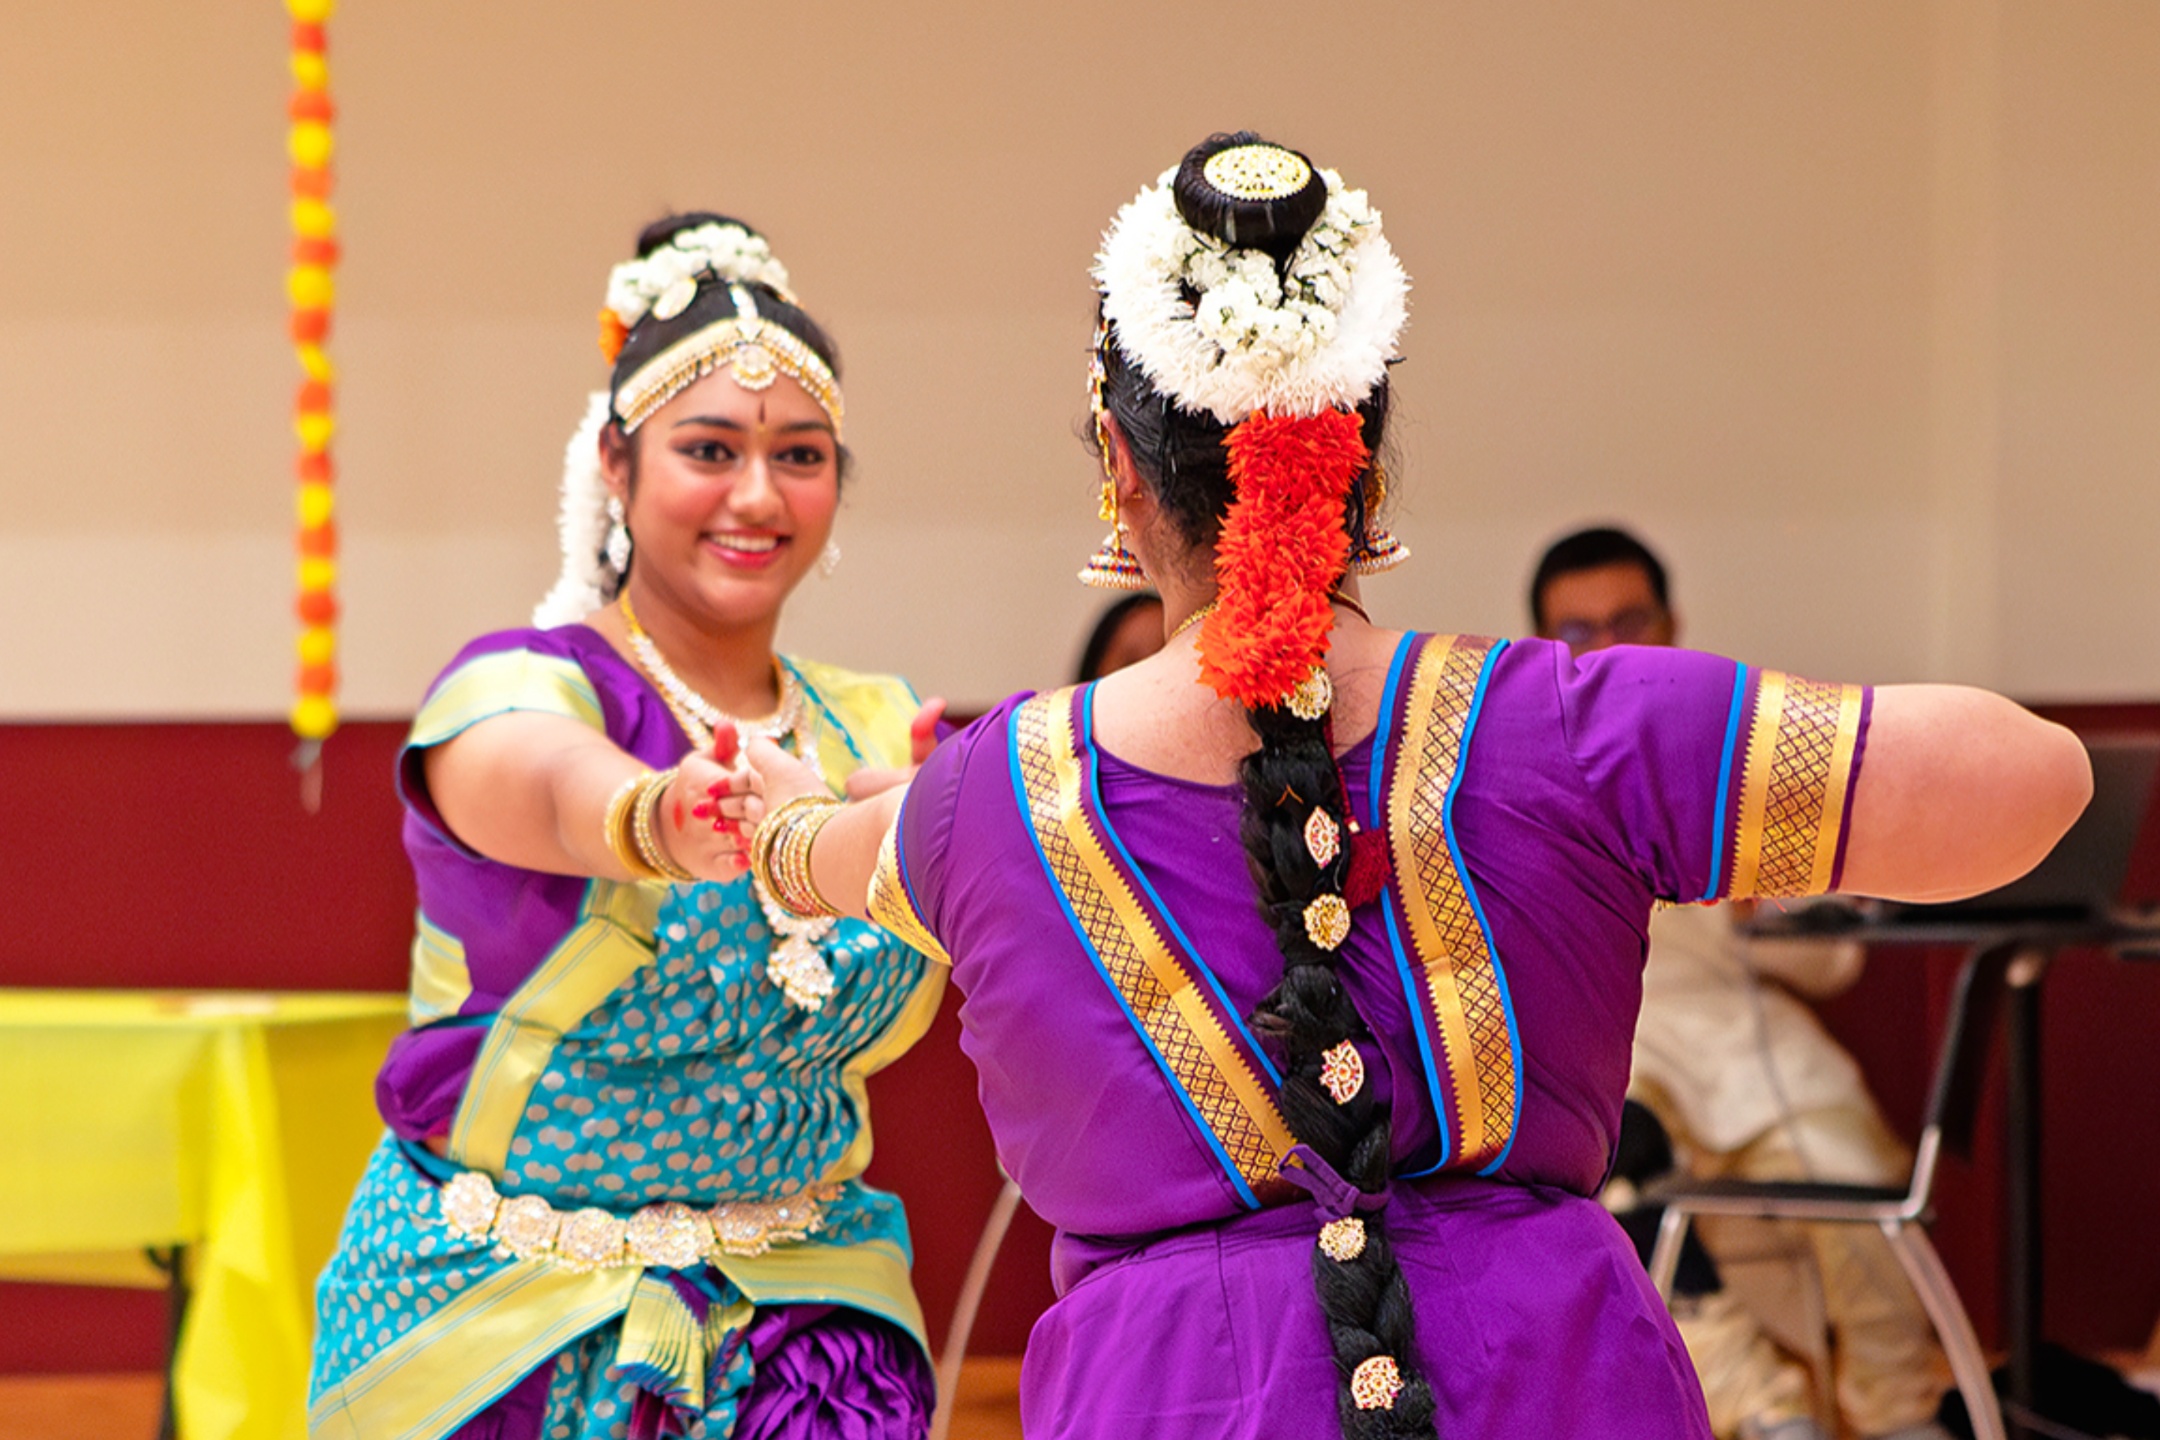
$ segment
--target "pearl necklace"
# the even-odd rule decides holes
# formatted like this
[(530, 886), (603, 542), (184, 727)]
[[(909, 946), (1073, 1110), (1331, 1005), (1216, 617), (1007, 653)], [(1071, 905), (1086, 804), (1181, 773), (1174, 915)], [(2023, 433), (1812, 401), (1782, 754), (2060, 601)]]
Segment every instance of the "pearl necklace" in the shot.
[[(802, 689), (791, 671), (775, 657), (773, 661), (781, 699), (773, 714), (760, 720), (741, 720), (726, 714), (682, 680), (638, 621), (626, 592), (618, 600), (638, 667), (654, 685), (696, 749), (710, 750), (717, 725), (731, 722), (744, 739), (792, 740), (794, 753), (823, 781), (824, 774), (807, 716)], [(767, 978), (781, 989), (786, 1000), (799, 1009), (815, 1014), (836, 988), (835, 976), (819, 945), (834, 929), (833, 917), (798, 918), (784, 909), (753, 875), (750, 883), (774, 938), (766, 965)]]
[(744, 719), (727, 714), (686, 683), (667, 661), (638, 619), (626, 593), (617, 600), (629, 634), (630, 645), (639, 668), (654, 685), (697, 749), (710, 748), (715, 730), (723, 723), (732, 724), (743, 739), (764, 738), (779, 743), (785, 736), (794, 738), (798, 755), (815, 768), (817, 763), (804, 722), (803, 694), (791, 671), (775, 657), (772, 662), (780, 701), (771, 715), (758, 719)]

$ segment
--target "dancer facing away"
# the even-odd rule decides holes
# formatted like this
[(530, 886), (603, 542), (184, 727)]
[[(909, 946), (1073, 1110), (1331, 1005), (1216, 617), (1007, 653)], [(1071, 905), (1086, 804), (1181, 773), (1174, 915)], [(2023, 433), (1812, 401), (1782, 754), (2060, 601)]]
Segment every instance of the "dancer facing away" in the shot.
[(938, 749), (907, 789), (840, 806), (774, 746), (749, 745), (763, 793), (724, 799), (722, 813), (760, 821), (746, 858), (797, 911), (868, 914), (953, 964), (968, 1047), (1004, 1165), (1057, 1228), (1058, 1301), (1034, 1329), (1022, 1382), (1023, 1423), (1033, 1440), (1290, 1435), (1706, 1439), (1709, 1427), (1688, 1358), (1626, 1239), (1595, 1201), (1622, 1103), (1652, 905), (1837, 889), (1923, 899), (1981, 890), (2034, 864), (2083, 805), (2091, 780), (2076, 740), (1998, 697), (1966, 689), (1820, 684), (1682, 650), (1622, 648), (1576, 659), (1561, 644), (1384, 631), (1361, 614), (1354, 573), (1400, 555), (1374, 519), (1405, 281), (1364, 195), (1296, 153), (1240, 134), (1206, 141), (1118, 215), (1100, 253), (1099, 432), (1116, 530), (1099, 572), (1151, 579), (1178, 623), (1164, 651), (1093, 685), (1005, 703)]
[(520, 1440), (922, 1435), (934, 1398), (899, 1201), (858, 1183), (871, 1143), (863, 1080), (918, 1039), (935, 1012), (944, 972), (882, 930), (854, 920), (796, 921), (753, 890), (705, 813), (734, 729), (787, 749), (823, 794), (845, 781), (862, 794), (927, 752), (933, 719), (902, 682), (775, 655), (772, 638), (785, 597), (825, 557), (846, 464), (835, 352), (757, 233), (719, 215), (684, 215), (652, 225), (610, 279), (601, 344), (614, 369), (565, 458), (563, 576), (528, 628), (476, 639), (444, 671), (418, 713), (398, 773), (421, 904), (412, 989), (414, 1028), (395, 1043), (377, 1085), (390, 1135), (372, 1158), (320, 1290), (311, 1434)]

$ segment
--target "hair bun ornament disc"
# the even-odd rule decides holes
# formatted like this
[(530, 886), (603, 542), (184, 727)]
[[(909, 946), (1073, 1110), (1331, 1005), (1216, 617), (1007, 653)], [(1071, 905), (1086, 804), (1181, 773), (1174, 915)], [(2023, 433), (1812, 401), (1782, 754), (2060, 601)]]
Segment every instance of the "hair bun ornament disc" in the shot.
[(1327, 597), (1345, 569), (1350, 543), (1344, 529), (1345, 497), (1368, 458), (1357, 415), (1330, 409), (1311, 416), (1252, 415), (1232, 429), (1224, 442), (1236, 497), (1225, 515), (1216, 551), (1217, 604), (1200, 631), (1201, 679), (1219, 695), (1254, 709), (1284, 705), (1324, 661), (1335, 617)]
[(1313, 179), (1312, 167), (1303, 157), (1280, 146), (1264, 143), (1233, 146), (1215, 153), (1204, 162), (1202, 173), (1207, 183), (1222, 194), (1244, 201), (1264, 201), (1284, 199), (1301, 192)]

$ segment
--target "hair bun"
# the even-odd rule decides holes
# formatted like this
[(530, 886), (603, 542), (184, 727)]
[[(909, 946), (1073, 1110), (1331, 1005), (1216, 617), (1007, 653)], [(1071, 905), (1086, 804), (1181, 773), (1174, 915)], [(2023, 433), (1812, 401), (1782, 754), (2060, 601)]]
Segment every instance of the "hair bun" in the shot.
[(635, 253), (640, 258), (647, 257), (679, 235), (709, 225), (738, 228), (753, 238), (764, 238), (756, 228), (743, 220), (715, 212), (700, 211), (666, 216), (643, 227), (638, 234)]
[(1299, 152), (1264, 140), (1251, 131), (1214, 135), (1187, 153), (1177, 171), (1172, 188), (1178, 213), (1189, 227), (1235, 247), (1259, 249), (1284, 265), (1327, 206), (1327, 186), (1308, 158)]

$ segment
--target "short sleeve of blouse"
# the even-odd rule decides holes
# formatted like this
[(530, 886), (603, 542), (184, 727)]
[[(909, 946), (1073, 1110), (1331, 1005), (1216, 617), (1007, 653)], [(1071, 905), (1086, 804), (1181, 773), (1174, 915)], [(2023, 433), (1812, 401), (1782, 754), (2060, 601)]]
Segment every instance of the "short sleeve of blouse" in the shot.
[(438, 678), (418, 710), (398, 759), (397, 782), (401, 799), (429, 827), (462, 852), (472, 854), (447, 827), (428, 793), (422, 751), (452, 739), (483, 720), (518, 710), (559, 715), (606, 733), (605, 713), (593, 681), (575, 659), (518, 644), (519, 631), (474, 641)]
[(1576, 659), (1554, 645), (1553, 662), (1568, 747), (1587, 788), (1615, 826), (1622, 851), (1656, 895), (1683, 902), (1817, 894), (1835, 889), (1841, 869), (1854, 787), (1863, 758), (1872, 694), (1865, 686), (1820, 683), (1687, 650), (1619, 646)]
[(952, 958), (945, 944), (944, 899), (951, 862), (955, 824), (964, 784), (980, 745), (993, 745), (1005, 735), (1008, 716), (1022, 696), (1008, 702), (942, 742), (917, 772), (882, 843), (870, 890), (868, 909), (870, 918), (922, 953), (949, 965)]

